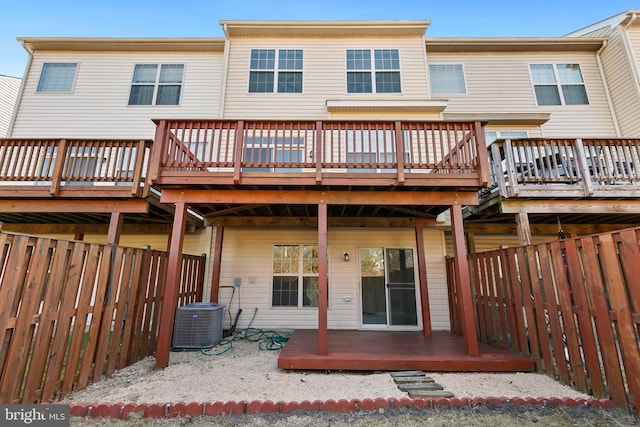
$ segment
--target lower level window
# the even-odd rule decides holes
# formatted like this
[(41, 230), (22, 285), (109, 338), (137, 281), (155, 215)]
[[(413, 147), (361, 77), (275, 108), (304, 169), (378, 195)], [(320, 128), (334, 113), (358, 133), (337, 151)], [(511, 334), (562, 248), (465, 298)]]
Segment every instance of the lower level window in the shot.
[(295, 307), (318, 307), (318, 245), (273, 245), (273, 273), (272, 306)]

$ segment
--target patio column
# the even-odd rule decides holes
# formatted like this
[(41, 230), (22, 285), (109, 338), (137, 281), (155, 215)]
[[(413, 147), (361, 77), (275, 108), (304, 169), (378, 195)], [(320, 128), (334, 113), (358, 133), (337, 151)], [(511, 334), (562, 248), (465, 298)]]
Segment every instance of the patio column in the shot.
[(327, 307), (328, 285), (327, 234), (328, 232), (328, 220), (327, 205), (325, 201), (321, 201), (318, 205), (318, 302), (318, 355), (328, 355)]
[(457, 204), (451, 206), (451, 213), (452, 233), (455, 259), (454, 260), (454, 266), (456, 277), (458, 300), (458, 308), (460, 315), (464, 341), (467, 355), (478, 357), (479, 353), (471, 288), (467, 255), (465, 247), (463, 222), (461, 205)]
[(164, 291), (158, 333), (158, 341), (156, 353), (156, 368), (164, 368), (168, 367), (176, 307), (177, 309), (178, 292), (181, 276), (181, 259), (183, 243), (183, 239), (186, 226), (186, 221), (187, 205), (183, 202), (178, 202), (175, 207), (174, 221), (171, 234)]
[(417, 252), (418, 270), (419, 285), (421, 302), (421, 310), (423, 322), (423, 334), (426, 338), (432, 335), (432, 330), (430, 314), (427, 277), (425, 253), (424, 236), (423, 230), (424, 226), (423, 221), (417, 220), (415, 230)]
[(518, 212), (516, 215), (517, 231), (520, 245), (527, 245), (531, 244), (531, 236), (530, 225), (528, 220), (528, 216), (527, 212)]
[(217, 303), (219, 298), (220, 275), (221, 271), (221, 263), (223, 240), (224, 230), (224, 226), (217, 226), (215, 229), (215, 238), (213, 258), (213, 268), (211, 281), (210, 294), (210, 302)]
[(113, 244), (118, 245), (120, 239), (123, 223), (123, 214), (120, 212), (112, 212), (111, 214), (109, 226), (107, 236), (107, 244)]

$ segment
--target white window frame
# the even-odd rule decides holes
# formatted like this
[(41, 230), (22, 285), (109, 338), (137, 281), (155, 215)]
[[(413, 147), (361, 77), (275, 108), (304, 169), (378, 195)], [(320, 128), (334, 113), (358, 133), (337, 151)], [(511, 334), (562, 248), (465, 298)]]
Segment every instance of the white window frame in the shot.
[[(583, 72), (581, 64), (576, 62), (556, 63), (548, 63), (529, 63), (530, 83), (531, 81), (534, 98), (537, 106), (546, 107), (571, 106), (588, 106), (590, 103)], [(558, 92), (560, 103), (558, 104), (540, 104), (536, 91), (537, 86), (554, 86)], [(532, 68), (533, 65), (549, 65), (553, 67), (555, 83), (535, 83)], [(583, 87), (586, 100), (586, 103), (580, 104), (567, 104), (563, 88), (563, 86), (578, 86), (578, 85)], [(581, 82), (562, 82), (558, 70), (558, 65), (575, 65), (579, 67)]]
[[(467, 95), (468, 91), (466, 80), (466, 73), (465, 69), (464, 64), (456, 63), (436, 63), (428, 65), (429, 73), (429, 80), (430, 90), (432, 95)], [(460, 67), (462, 75), (462, 81), (463, 89), (461, 92), (455, 91), (436, 90), (433, 83), (433, 76), (432, 67)]]
[[(270, 93), (287, 94), (299, 94), (304, 92), (304, 50), (295, 48), (269, 48), (265, 49), (253, 48), (249, 52), (249, 71), (247, 92), (253, 94), (266, 94)], [(272, 84), (273, 88), (271, 91), (260, 91), (252, 90), (251, 81), (251, 77), (253, 73), (265, 73), (265, 72), (273, 74), (273, 80)], [(274, 61), (273, 68), (252, 68), (252, 56), (254, 51), (260, 51), (262, 50), (274, 52)], [(279, 79), (280, 73), (285, 74), (300, 74), (300, 91), (279, 91)], [(280, 54), (287, 51), (299, 51), (302, 56), (301, 58), (302, 64), (301, 68), (280, 68)]]
[[(272, 263), (272, 271), (270, 304), (272, 308), (306, 308), (317, 308), (319, 304), (313, 305), (305, 305), (304, 300), (304, 278), (311, 277), (319, 278), (318, 272), (313, 273), (305, 273), (304, 268), (304, 248), (306, 247), (319, 249), (318, 244), (308, 243), (279, 243), (272, 245), (272, 250), (271, 257)], [(278, 305), (274, 304), (274, 279), (277, 277), (297, 277), (297, 305)], [(273, 269), (275, 263), (274, 256), (275, 248), (280, 246), (299, 247), (298, 271), (295, 273), (276, 273)]]
[[(184, 79), (186, 66), (182, 63), (136, 63), (133, 70), (127, 106), (176, 106), (181, 104), (184, 86)], [(178, 98), (177, 103), (173, 104), (157, 104), (158, 100), (158, 95), (160, 88), (164, 86), (180, 86), (180, 92)], [(151, 103), (131, 103), (133, 89), (137, 86), (146, 86), (148, 87), (153, 86), (153, 93)], [(156, 73), (154, 82), (134, 82), (136, 68), (140, 65), (143, 66), (147, 65), (152, 66), (156, 66)], [(168, 82), (164, 83), (160, 82), (162, 70), (166, 66), (182, 66), (182, 75), (179, 83), (177, 82)]]
[[(44, 62), (41, 71), (36, 89), (36, 93), (74, 93), (75, 83), (77, 78), (79, 63), (75, 62)], [(62, 66), (60, 65), (65, 65), (64, 69), (69, 69), (73, 68), (73, 77), (69, 80), (65, 75), (65, 80), (64, 87), (58, 90), (52, 90), (47, 88), (52, 84), (47, 80), (54, 78), (53, 75), (48, 75), (46, 74), (49, 67)]]
[[(345, 92), (348, 94), (365, 94), (369, 93), (374, 94), (389, 94), (402, 93), (403, 84), (402, 83), (402, 75), (401, 50), (396, 48), (350, 48), (345, 50)], [(369, 73), (371, 77), (371, 92), (349, 92), (349, 73)], [(348, 69), (348, 51), (370, 51), (370, 68), (354, 69)], [(376, 51), (395, 51), (398, 55), (398, 68), (384, 69), (376, 69)], [(398, 91), (377, 91), (377, 75), (380, 74), (391, 74), (389, 73), (397, 74), (399, 78), (399, 83), (400, 87)]]

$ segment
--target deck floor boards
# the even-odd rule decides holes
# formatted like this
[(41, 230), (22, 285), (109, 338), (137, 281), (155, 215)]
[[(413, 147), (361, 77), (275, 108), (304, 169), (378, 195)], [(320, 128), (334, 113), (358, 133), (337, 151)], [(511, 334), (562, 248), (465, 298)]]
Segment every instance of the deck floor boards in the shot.
[(416, 370), (444, 372), (528, 372), (534, 370), (534, 362), (520, 355), (484, 344), (479, 343), (480, 354), (477, 358), (466, 355), (463, 337), (447, 332), (433, 332), (432, 337), (423, 337), (422, 332), (390, 331), (328, 330), (328, 356), (317, 355), (317, 330), (295, 330), (278, 357), (278, 367), (284, 369), (317, 370)]

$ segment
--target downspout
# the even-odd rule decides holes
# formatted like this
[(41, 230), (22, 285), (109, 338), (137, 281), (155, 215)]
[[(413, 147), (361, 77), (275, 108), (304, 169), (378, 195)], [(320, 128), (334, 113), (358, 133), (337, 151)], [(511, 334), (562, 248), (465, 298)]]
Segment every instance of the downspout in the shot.
[(20, 87), (10, 122), (7, 131), (7, 138), (12, 137), (13, 130), (23, 95), (29, 74), (33, 58), (33, 51), (25, 45), (25, 41), (20, 41), (22, 47), (27, 51), (28, 55), (27, 61), (23, 75), (23, 78), (21, 82)]
[(636, 97), (640, 98), (640, 70), (638, 62), (633, 50), (631, 42), (629, 38), (628, 31), (629, 27), (636, 21), (637, 17), (636, 12), (632, 13), (629, 21), (624, 27), (622, 31), (622, 36), (624, 44), (625, 49), (630, 60), (631, 64), (630, 64), (635, 86), (636, 92)]
[(606, 98), (609, 109), (612, 117), (616, 135), (617, 137), (621, 137), (621, 132), (619, 126), (617, 117), (611, 96), (608, 83), (602, 64), (601, 58), (601, 54), (604, 49), (608, 44), (606, 39), (596, 53), (596, 60), (598, 69), (602, 80)]
[(225, 118), (224, 110), (226, 95), (229, 56), (230, 54), (230, 38), (228, 32), (227, 24), (223, 24), (223, 31), (225, 35), (224, 60), (223, 70), (223, 74), (221, 92), (219, 107), (219, 118)]

